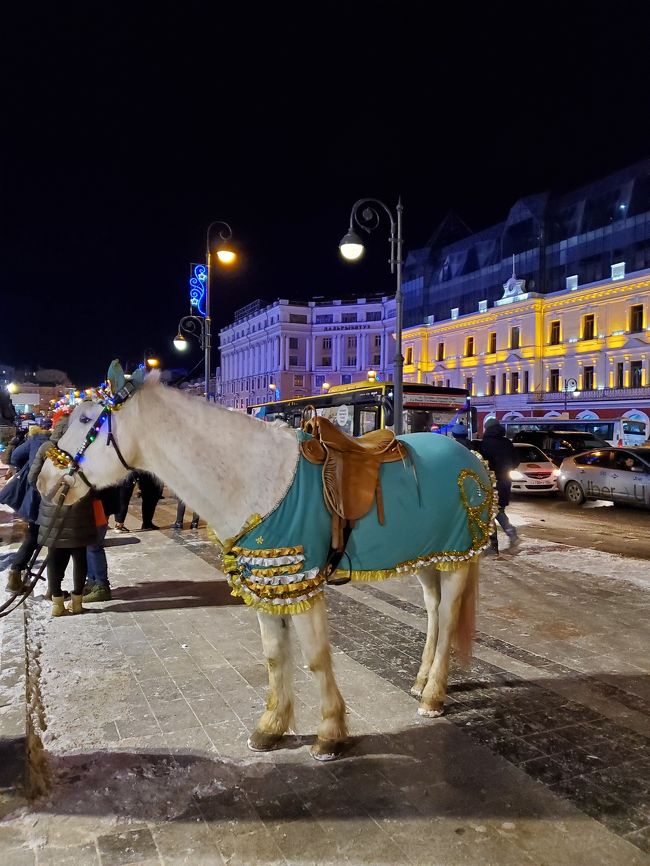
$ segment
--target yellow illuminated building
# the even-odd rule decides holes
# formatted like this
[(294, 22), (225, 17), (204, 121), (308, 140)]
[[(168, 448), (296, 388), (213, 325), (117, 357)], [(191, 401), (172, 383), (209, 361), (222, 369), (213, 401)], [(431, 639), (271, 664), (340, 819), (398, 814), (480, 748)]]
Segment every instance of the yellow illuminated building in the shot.
[(403, 334), (405, 380), (451, 387), (468, 387), (480, 417), (514, 418), (519, 416), (612, 418), (625, 415), (647, 420), (650, 413), (650, 271), (646, 271), (544, 295), (527, 292), (524, 281), (513, 276), (504, 286), (504, 296), (488, 309), (483, 301), (481, 311), (406, 329)]

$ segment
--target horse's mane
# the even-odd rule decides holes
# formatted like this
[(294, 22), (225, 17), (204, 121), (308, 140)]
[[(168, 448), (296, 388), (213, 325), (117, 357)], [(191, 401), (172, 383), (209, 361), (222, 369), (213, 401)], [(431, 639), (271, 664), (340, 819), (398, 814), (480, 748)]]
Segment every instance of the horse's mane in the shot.
[(221, 412), (227, 414), (231, 423), (250, 430), (252, 426), (256, 430), (263, 430), (271, 434), (279, 430), (292, 430), (286, 422), (279, 420), (269, 422), (244, 412), (231, 409), (220, 404), (207, 401), (195, 395), (174, 387), (163, 384), (160, 379), (160, 371), (155, 370), (148, 374), (145, 378), (143, 384), (139, 390), (149, 391), (164, 389), (165, 396), (169, 395), (170, 399), (180, 402), (184, 402), (188, 415), (195, 415), (197, 423), (205, 423), (205, 410)]

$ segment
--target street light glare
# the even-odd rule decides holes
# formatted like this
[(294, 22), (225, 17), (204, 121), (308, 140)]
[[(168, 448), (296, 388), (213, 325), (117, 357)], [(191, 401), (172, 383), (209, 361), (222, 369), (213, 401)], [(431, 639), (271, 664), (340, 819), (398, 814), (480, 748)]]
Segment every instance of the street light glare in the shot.
[(158, 358), (150, 357), (146, 359), (147, 366), (151, 368), (155, 368), (159, 366), (160, 362)]
[(185, 351), (188, 347), (188, 342), (180, 332), (173, 340), (173, 344), (177, 351)]
[(16, 383), (12, 382), (7, 385), (7, 389), (9, 393), (14, 394), (18, 392), (18, 386)]
[(364, 246), (359, 236), (354, 232), (351, 229), (342, 239), (339, 244), (339, 249), (343, 257), (347, 260), (354, 261), (359, 259), (364, 253)]
[(229, 265), (235, 262), (236, 258), (236, 253), (232, 249), (224, 247), (225, 248), (217, 249), (216, 253), (217, 257), (222, 264)]

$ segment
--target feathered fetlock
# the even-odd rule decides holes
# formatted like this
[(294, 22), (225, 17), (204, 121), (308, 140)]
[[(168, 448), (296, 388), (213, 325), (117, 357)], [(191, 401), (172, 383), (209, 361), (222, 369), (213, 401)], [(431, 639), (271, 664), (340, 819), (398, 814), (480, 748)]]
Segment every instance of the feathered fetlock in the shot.
[(64, 603), (64, 596), (52, 596), (52, 601), (51, 616), (54, 617), (63, 616), (69, 614), (69, 610), (65, 608)]
[(68, 608), (68, 612), (72, 614), (81, 614), (85, 611), (82, 605), (83, 594), (79, 594), (71, 593), (71, 602)]

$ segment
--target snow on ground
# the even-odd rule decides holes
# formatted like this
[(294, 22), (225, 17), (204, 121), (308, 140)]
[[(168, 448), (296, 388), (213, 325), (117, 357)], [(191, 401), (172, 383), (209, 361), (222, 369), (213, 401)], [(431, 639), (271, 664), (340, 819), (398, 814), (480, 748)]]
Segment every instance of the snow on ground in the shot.
[(531, 561), (546, 569), (551, 569), (570, 574), (582, 574), (586, 576), (627, 582), (643, 589), (650, 589), (650, 560), (632, 558), (593, 549), (567, 545), (550, 541), (532, 540), (528, 539), (520, 544), (517, 553), (517, 557), (526, 557), (526, 561)]

